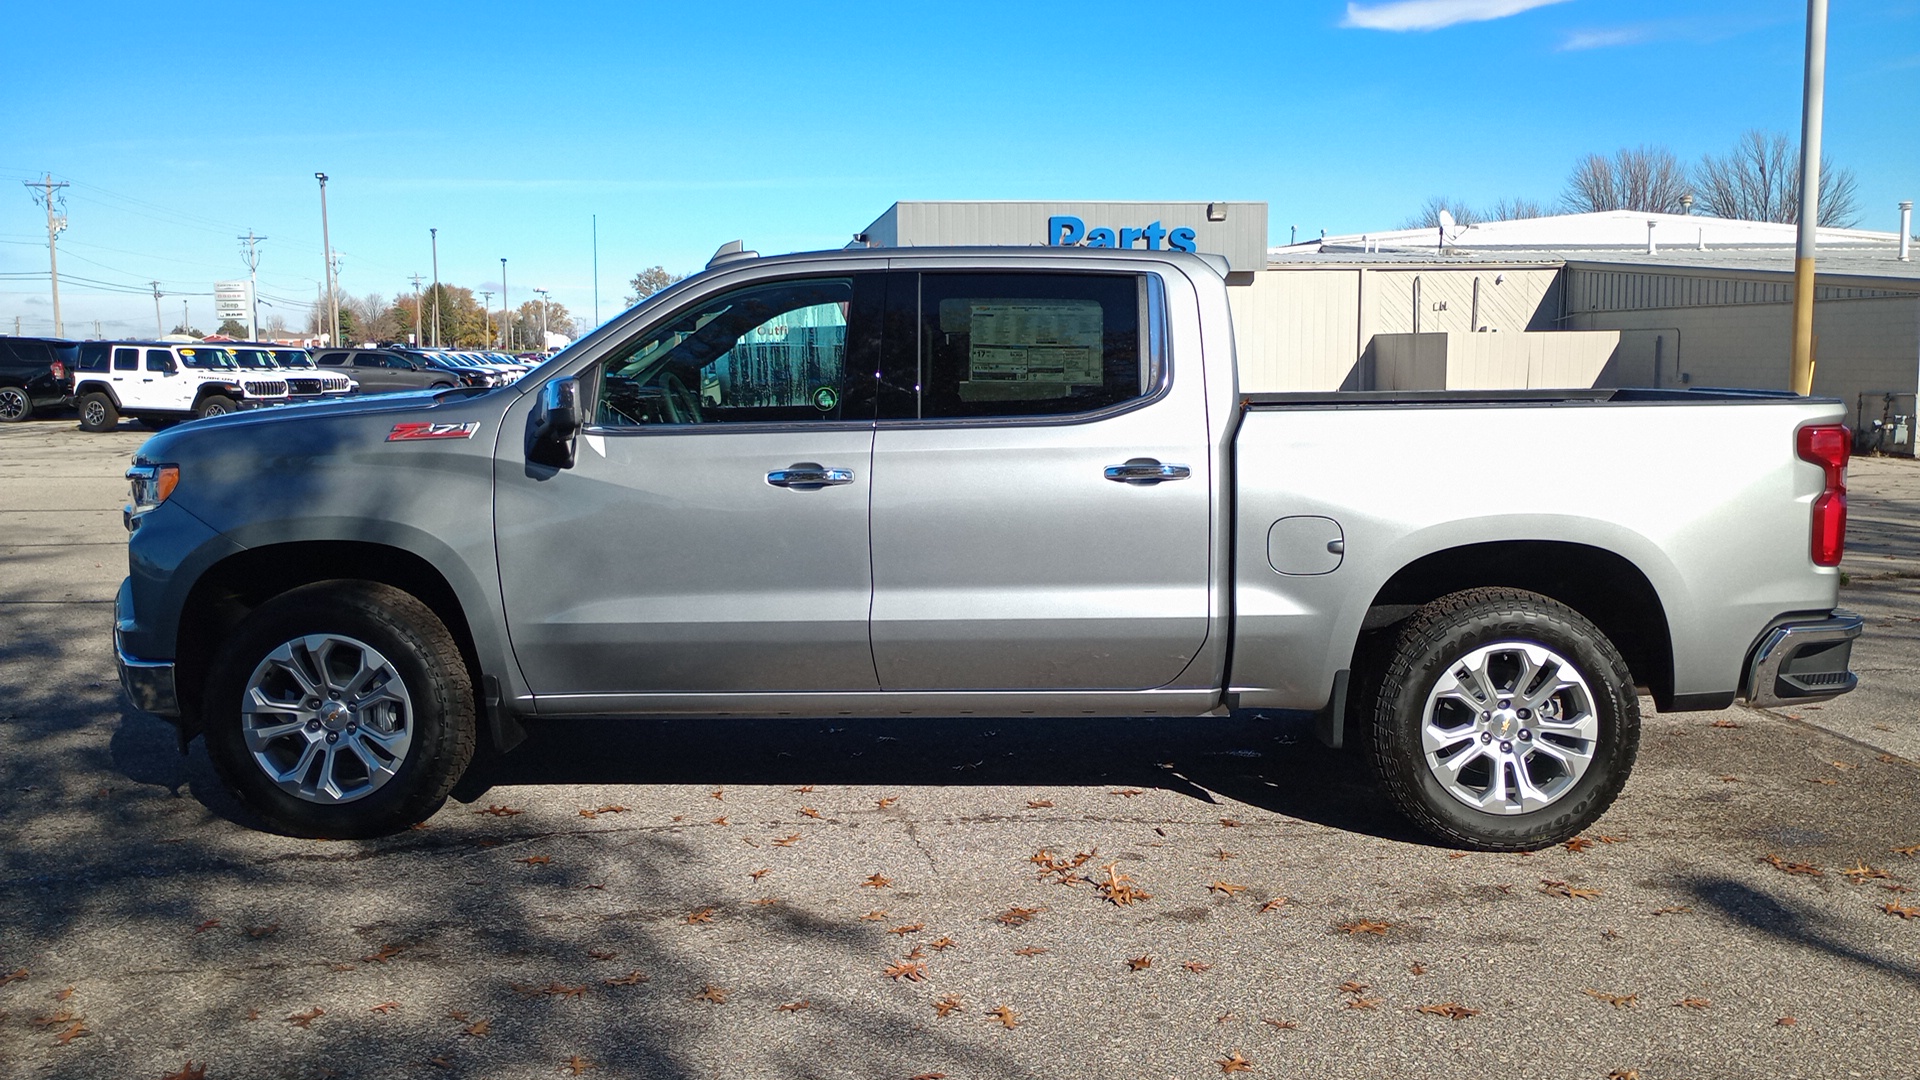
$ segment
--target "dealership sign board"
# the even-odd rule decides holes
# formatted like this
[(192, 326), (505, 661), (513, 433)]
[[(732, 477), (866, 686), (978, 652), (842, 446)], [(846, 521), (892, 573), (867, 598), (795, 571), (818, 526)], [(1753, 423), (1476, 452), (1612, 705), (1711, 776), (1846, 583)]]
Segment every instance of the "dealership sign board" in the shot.
[(252, 327), (253, 287), (251, 281), (215, 282), (215, 321), (232, 320)]
[(856, 244), (889, 247), (970, 246), (1069, 246), (1118, 249), (1199, 252), (1224, 256), (1232, 272), (1251, 272), (1266, 268), (1268, 208), (1264, 202), (1006, 202), (898, 202), (857, 236)]

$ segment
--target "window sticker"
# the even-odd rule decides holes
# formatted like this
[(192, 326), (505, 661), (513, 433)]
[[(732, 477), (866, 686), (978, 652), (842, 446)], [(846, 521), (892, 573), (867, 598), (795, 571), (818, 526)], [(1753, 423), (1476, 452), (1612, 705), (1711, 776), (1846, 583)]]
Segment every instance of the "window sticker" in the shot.
[(1100, 302), (1088, 300), (1033, 300), (975, 301), (970, 304), (968, 383), (1029, 383), (1075, 386), (1103, 384), (1103, 316)]

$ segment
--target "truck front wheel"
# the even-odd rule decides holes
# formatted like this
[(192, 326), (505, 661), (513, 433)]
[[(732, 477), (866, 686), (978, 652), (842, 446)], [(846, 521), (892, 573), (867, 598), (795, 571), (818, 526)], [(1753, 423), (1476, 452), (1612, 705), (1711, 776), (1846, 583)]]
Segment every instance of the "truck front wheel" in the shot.
[(1389, 797), (1420, 827), (1443, 842), (1481, 850), (1530, 850), (1569, 840), (1598, 819), (1623, 787), (1637, 754), (1640, 721), (1637, 697), (1625, 662), (1607, 637), (1577, 612), (1544, 596), (1511, 588), (1481, 588), (1450, 594), (1423, 607), (1404, 623), (1373, 703), (1371, 755)]
[(196, 403), (192, 412), (196, 418), (203, 418), (229, 414), (238, 411), (238, 405), (233, 399), (221, 394), (209, 394)]
[(389, 586), (361, 581), (331, 581), (305, 586), (268, 601), (247, 616), (223, 645), (207, 683), (205, 727), (210, 759), (227, 788), (271, 826), (291, 835), (346, 839), (386, 834), (417, 823), (436, 811), (471, 761), (475, 738), (473, 691), (459, 648), (441, 620), (417, 598)]

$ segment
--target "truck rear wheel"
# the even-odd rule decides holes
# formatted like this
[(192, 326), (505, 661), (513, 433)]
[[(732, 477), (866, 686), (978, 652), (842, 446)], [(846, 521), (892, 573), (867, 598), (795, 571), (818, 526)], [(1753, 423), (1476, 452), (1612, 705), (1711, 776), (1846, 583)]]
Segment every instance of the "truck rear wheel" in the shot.
[(406, 828), (434, 814), (470, 762), (476, 741), (472, 684), (458, 646), (441, 620), (417, 598), (390, 586), (358, 581), (332, 581), (309, 585), (274, 598), (250, 613), (222, 646), (206, 686), (205, 728), (210, 759), (229, 790), (273, 827), (291, 835), (345, 839), (380, 835)]
[(82, 395), (76, 403), (79, 416), (79, 426), (82, 430), (92, 432), (105, 432), (115, 430), (119, 421), (119, 413), (112, 399), (104, 392), (94, 391)]
[(20, 422), (30, 419), (33, 413), (30, 397), (23, 388), (10, 387), (0, 387), (0, 422)]
[(1545, 596), (1510, 588), (1481, 588), (1450, 594), (1423, 607), (1404, 623), (1373, 702), (1371, 756), (1389, 797), (1421, 828), (1446, 843), (1482, 850), (1531, 850), (1569, 840), (1598, 819), (1623, 787), (1637, 754), (1640, 721), (1637, 696), (1625, 662), (1609, 640), (1579, 613)]
[(232, 398), (218, 394), (210, 394), (196, 403), (192, 414), (197, 418), (225, 415), (238, 411), (238, 405)]

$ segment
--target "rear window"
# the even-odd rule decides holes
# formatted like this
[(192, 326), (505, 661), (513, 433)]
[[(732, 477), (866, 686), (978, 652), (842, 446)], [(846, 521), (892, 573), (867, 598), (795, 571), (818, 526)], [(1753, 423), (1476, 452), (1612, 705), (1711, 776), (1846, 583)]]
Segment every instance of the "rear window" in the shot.
[(328, 366), (340, 366), (345, 364), (348, 354), (343, 351), (324, 353), (317, 358), (317, 364)]
[(110, 348), (103, 343), (86, 343), (79, 346), (78, 370), (89, 372), (103, 372), (108, 371)]

